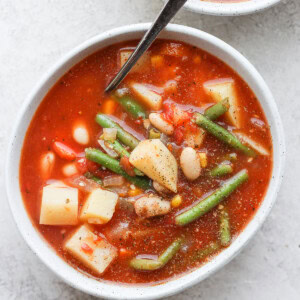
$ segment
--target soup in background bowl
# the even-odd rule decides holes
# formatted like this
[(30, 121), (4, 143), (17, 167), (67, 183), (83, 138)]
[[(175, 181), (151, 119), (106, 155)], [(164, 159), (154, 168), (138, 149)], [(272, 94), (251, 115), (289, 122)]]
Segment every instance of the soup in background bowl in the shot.
[(189, 0), (184, 7), (189, 10), (199, 13), (215, 15), (228, 16), (242, 15), (254, 13), (258, 12), (274, 5), (280, 2), (280, 0)]
[(47, 265), (70, 284), (93, 295), (117, 298), (126, 293), (128, 299), (153, 298), (169, 295), (198, 282), (223, 265), (236, 254), (262, 223), (273, 203), (279, 186), (283, 160), (284, 147), (280, 119), (273, 99), (262, 79), (255, 70), (241, 55), (226, 44), (203, 32), (182, 26), (170, 25), (142, 58), (113, 94), (104, 94), (104, 89), (133, 50), (147, 25), (142, 24), (113, 30), (83, 44), (51, 71), (29, 98), (16, 127), (7, 166), (7, 182), (11, 208), (21, 232), (31, 247)]

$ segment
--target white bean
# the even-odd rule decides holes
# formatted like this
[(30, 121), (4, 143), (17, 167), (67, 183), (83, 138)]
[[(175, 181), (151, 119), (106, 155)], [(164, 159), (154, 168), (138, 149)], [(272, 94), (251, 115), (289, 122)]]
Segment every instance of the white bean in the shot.
[(69, 177), (70, 177), (78, 173), (78, 171), (76, 165), (73, 163), (68, 164), (64, 165), (64, 166), (62, 170), (62, 171), (64, 175), (64, 176)]
[(162, 200), (162, 199), (156, 196), (148, 195), (149, 196), (144, 196), (138, 199), (134, 204), (135, 210), (137, 215), (141, 217), (147, 218), (156, 216), (160, 215), (164, 215), (168, 213), (171, 209), (171, 206), (169, 201)]
[(48, 179), (51, 175), (52, 170), (54, 166), (55, 160), (55, 154), (51, 151), (49, 151), (42, 155), (40, 162), (41, 173), (43, 178), (46, 179)]
[(85, 145), (89, 143), (89, 135), (88, 131), (85, 126), (81, 124), (82, 125), (77, 125), (73, 130), (73, 137), (76, 142), (80, 144)]
[(182, 170), (184, 174), (189, 180), (193, 180), (197, 179), (200, 175), (201, 171), (200, 161), (199, 157), (194, 149), (190, 147), (187, 147), (183, 149), (183, 150), (180, 157), (180, 163)]
[(159, 130), (167, 135), (172, 135), (174, 131), (174, 129), (173, 125), (169, 123), (162, 118), (161, 114), (157, 113), (152, 113), (149, 115), (149, 119), (152, 125)]

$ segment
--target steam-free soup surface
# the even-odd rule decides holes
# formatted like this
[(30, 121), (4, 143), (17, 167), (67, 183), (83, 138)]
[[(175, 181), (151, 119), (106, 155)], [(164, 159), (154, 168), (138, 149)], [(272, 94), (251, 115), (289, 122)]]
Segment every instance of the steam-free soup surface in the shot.
[[(177, 41), (157, 40), (113, 94), (105, 94), (104, 89), (131, 53), (137, 41), (116, 44), (101, 50), (78, 63), (58, 81), (43, 99), (32, 120), (24, 141), (20, 167), (21, 190), (28, 214), (37, 230), (64, 260), (75, 268), (97, 278), (116, 282), (135, 283), (161, 282), (199, 267), (232, 243), (254, 216), (263, 199), (269, 184), (272, 166), (272, 145), (269, 126), (258, 100), (249, 87), (231, 68), (215, 57), (195, 47)], [(220, 188), (243, 172), (238, 185), (225, 197), (202, 214), (192, 218), (183, 214)], [(224, 129), (239, 139), (244, 148), (233, 147), (224, 141), (224, 135), (215, 135), (198, 120), (196, 112), (204, 116), (206, 121)], [(103, 116), (116, 123), (144, 144), (133, 145), (123, 140), (115, 130), (107, 130), (99, 125)], [(206, 112), (217, 103), (223, 103), (224, 110), (215, 119)], [(111, 145), (117, 142), (128, 152), (129, 157), (118, 154)], [(160, 257), (170, 245), (174, 248), (168, 259)], [(117, 174), (110, 169), (115, 161), (121, 171)], [(146, 270), (145, 259), (154, 269)], [(124, 97), (128, 100), (129, 105), (124, 104)]]

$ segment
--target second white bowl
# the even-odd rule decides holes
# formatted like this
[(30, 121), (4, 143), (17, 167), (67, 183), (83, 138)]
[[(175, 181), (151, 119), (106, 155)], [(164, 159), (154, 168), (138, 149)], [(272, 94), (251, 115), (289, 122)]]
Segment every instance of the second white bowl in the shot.
[(272, 6), (280, 2), (280, 0), (251, 0), (238, 2), (226, 3), (211, 2), (207, 1), (195, 0), (189, 0), (184, 7), (189, 10), (199, 13), (206, 14), (224, 16), (231, 16), (244, 15), (258, 12), (262, 10)]

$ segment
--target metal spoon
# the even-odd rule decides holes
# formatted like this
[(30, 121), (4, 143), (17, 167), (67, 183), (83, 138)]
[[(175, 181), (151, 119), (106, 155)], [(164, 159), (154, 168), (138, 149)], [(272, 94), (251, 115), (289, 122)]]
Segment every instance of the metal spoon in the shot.
[(170, 21), (180, 9), (188, 0), (168, 0), (167, 2), (150, 28), (145, 34), (134, 51), (115, 77), (110, 83), (105, 90), (106, 93), (116, 88), (125, 77), (138, 60), (143, 54), (150, 46), (163, 28), (167, 25)]

